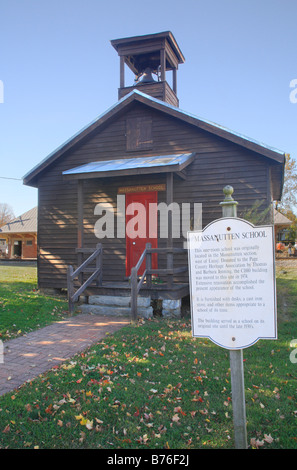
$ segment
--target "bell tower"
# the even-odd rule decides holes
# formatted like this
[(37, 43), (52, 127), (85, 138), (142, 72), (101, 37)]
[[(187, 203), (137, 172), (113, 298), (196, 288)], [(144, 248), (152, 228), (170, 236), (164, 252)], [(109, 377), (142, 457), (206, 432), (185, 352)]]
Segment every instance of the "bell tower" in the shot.
[[(111, 44), (116, 50), (120, 58), (120, 87), (118, 91), (118, 98), (120, 99), (131, 91), (135, 89), (178, 107), (179, 103), (177, 96), (177, 73), (178, 65), (184, 63), (185, 59), (172, 33), (168, 31), (154, 34), (111, 40)], [(135, 76), (134, 84), (125, 85), (125, 66), (128, 66)], [(166, 80), (166, 74), (172, 71), (172, 87)]]

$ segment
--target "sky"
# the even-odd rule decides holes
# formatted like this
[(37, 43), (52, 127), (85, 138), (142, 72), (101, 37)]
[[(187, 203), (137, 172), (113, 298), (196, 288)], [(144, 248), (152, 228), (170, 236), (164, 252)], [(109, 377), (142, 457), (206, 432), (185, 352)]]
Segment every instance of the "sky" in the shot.
[(172, 32), (186, 60), (178, 69), (177, 92), (181, 109), (204, 119), (209, 120), (290, 154), (293, 159), (297, 159), (297, 0), (170, 0), (150, 0), (146, 2), (127, 0), (0, 0), (0, 203), (10, 204), (16, 217), (37, 205), (37, 189), (23, 185), (22, 177), (54, 150), (118, 101), (119, 57), (109, 41), (113, 39), (168, 31)]

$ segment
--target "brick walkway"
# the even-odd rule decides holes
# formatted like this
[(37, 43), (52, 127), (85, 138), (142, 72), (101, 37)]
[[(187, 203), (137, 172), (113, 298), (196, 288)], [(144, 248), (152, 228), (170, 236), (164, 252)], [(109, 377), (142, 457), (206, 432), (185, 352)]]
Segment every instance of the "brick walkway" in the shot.
[(25, 382), (32, 379), (40, 374), (65, 361), (81, 351), (104, 338), (107, 333), (113, 333), (131, 322), (128, 318), (118, 317), (111, 318), (98, 315), (81, 314), (50, 325), (21, 337), (4, 342), (4, 361), (0, 365), (0, 396), (20, 386)]

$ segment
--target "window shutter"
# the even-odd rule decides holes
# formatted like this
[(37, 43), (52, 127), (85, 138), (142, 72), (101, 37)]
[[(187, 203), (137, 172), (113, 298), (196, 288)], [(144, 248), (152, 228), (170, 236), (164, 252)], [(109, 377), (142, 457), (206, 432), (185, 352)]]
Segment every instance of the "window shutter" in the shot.
[(133, 151), (140, 150), (151, 149), (153, 144), (152, 135), (152, 119), (149, 117), (136, 117), (132, 118), (128, 118), (126, 124), (127, 146), (127, 151)]

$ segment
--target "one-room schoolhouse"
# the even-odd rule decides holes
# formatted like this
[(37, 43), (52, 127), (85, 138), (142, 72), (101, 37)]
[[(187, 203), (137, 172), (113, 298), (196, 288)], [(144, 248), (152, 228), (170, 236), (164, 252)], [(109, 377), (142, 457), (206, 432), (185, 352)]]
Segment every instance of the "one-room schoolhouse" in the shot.
[[(137, 311), (135, 292), (140, 296), (138, 314), (146, 306), (151, 315), (151, 299), (162, 299), (164, 316), (170, 310), (179, 315), (181, 300), (189, 294), (188, 257), (186, 246), (186, 231), (197, 226), (201, 207), (203, 227), (221, 216), (220, 202), (223, 197), (223, 188), (227, 185), (234, 187), (234, 197), (238, 202), (238, 214), (262, 200), (262, 208), (270, 206), (273, 215), (272, 202), (281, 199), (284, 174), (285, 154), (277, 150), (213, 123), (195, 116), (180, 109), (177, 88), (177, 71), (185, 58), (172, 33), (167, 32), (112, 40), (111, 44), (119, 56), (120, 82), (117, 102), (45, 159), (24, 177), (24, 184), (38, 188), (38, 288), (68, 289), (71, 306), (81, 296), (101, 302), (102, 312), (111, 312), (116, 298), (122, 297), (121, 308)], [(135, 82), (127, 84), (125, 74), (127, 67), (134, 73)], [(93, 304), (87, 308), (100, 309)]]

